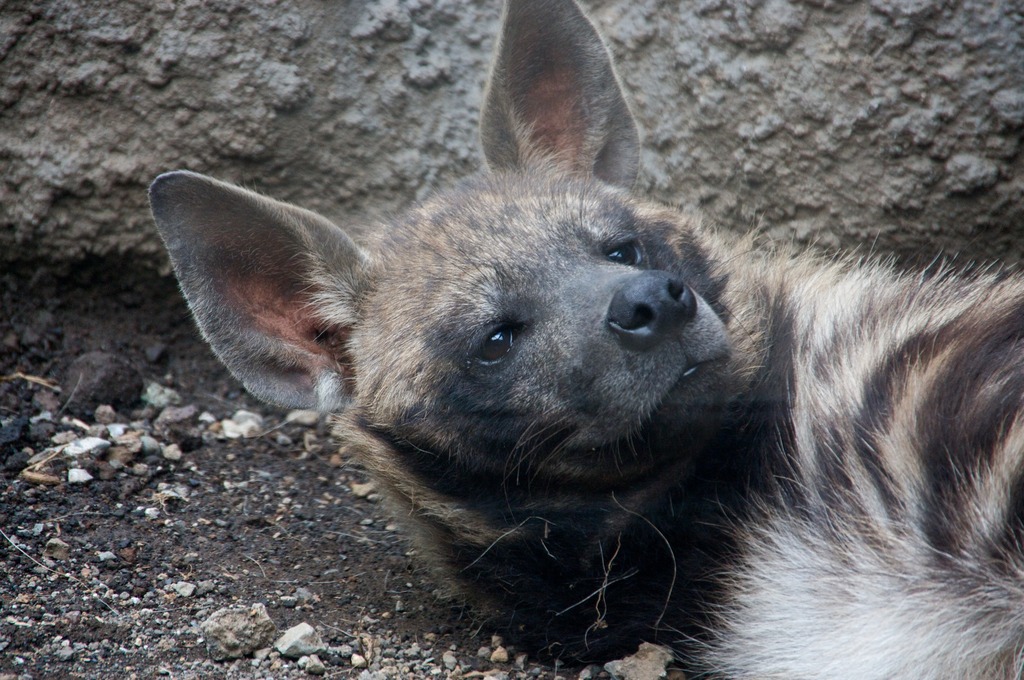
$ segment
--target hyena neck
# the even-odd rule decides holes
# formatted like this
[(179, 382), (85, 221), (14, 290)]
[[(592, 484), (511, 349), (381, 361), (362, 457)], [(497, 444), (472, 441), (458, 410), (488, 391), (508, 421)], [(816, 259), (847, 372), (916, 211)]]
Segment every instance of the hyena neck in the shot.
[[(349, 453), (368, 468), (396, 515), (406, 521), (418, 548), (441, 572), (443, 580), (487, 609), (503, 613), (502, 621), (520, 644), (558, 656), (598, 660), (633, 651), (637, 639), (658, 640), (675, 646), (700, 637), (718, 593), (710, 574), (735, 544), (727, 528), (740, 517), (751, 471), (754, 448), (742, 440), (752, 432), (748, 424), (723, 427), (697, 451), (674, 449), (682, 455), (620, 485), (595, 487), (509, 477), (478, 469), (447, 453), (418, 448), (365, 421), (355, 409), (339, 417), (337, 431)], [(658, 608), (633, 606), (640, 602), (661, 602)]]

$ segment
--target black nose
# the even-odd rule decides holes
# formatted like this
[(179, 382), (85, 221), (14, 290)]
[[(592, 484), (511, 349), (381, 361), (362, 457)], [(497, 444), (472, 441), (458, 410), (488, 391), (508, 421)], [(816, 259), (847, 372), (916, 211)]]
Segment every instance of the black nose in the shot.
[(626, 280), (614, 294), (608, 309), (607, 324), (625, 348), (640, 351), (650, 349), (671, 335), (694, 317), (697, 306), (697, 300), (692, 290), (677, 277), (662, 271), (644, 271)]

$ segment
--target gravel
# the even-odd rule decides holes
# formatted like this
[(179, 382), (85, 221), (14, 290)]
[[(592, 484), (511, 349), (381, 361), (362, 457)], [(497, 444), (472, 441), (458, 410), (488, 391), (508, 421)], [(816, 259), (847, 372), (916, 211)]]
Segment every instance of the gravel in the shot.
[[(193, 331), (173, 280), (147, 276), (131, 281), (111, 280), (105, 269), (84, 280), (41, 277), (31, 285), (0, 273), (0, 341), (15, 352), (0, 351), (0, 538), (0, 679), (57, 678), (304, 678), (313, 676), (367, 678), (540, 678), (611, 677), (601, 667), (565, 668), (531, 657), (457, 601), (449, 600), (384, 510), (366, 473), (338, 452), (321, 417), (293, 417), (247, 398)], [(104, 350), (165, 391), (142, 387), (125, 405), (103, 403), (82, 411), (69, 406), (64, 373), (82, 354)], [(228, 634), (210, 632), (224, 610), (235, 612), (252, 630)], [(297, 626), (316, 634), (306, 649), (277, 645), (280, 633)], [(223, 431), (225, 421), (260, 424), (256, 437), (229, 439)], [(181, 401), (157, 406), (141, 397), (176, 393)], [(146, 349), (158, 343), (165, 348), (154, 363)], [(77, 391), (74, 403), (92, 397)]]

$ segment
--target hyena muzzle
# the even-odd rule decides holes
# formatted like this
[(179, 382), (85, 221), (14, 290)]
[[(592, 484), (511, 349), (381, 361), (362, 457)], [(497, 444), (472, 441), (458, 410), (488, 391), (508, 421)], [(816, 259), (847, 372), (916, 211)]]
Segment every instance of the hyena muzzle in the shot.
[(955, 273), (939, 265), (913, 277), (873, 263), (816, 259), (718, 235), (694, 217), (629, 195), (640, 157), (637, 131), (602, 40), (572, 0), (509, 0), (485, 98), (480, 129), (489, 172), (433, 197), (356, 244), (343, 230), (310, 212), (187, 171), (162, 175), (151, 187), (152, 209), (183, 289), (205, 338), (253, 394), (275, 403), (334, 412), (342, 446), (369, 469), (444, 578), (495, 616), (521, 644), (575, 659), (599, 659), (631, 650), (643, 639), (668, 644), (689, 669), (727, 678), (986, 678), (1019, 676), (1024, 627), (1024, 364), (1024, 280), (995, 270)]

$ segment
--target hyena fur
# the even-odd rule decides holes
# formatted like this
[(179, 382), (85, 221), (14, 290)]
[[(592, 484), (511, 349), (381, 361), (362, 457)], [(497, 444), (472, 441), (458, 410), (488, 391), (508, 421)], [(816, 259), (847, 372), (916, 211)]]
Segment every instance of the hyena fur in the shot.
[(1024, 280), (994, 269), (960, 273), (938, 265), (913, 276), (883, 264), (794, 253), (718, 234), (698, 218), (629, 194), (639, 164), (638, 134), (603, 42), (573, 0), (511, 0), (505, 10), (480, 125), (488, 172), (426, 201), (355, 243), (343, 230), (318, 215), (188, 171), (164, 174), (151, 187), (152, 209), (189, 305), (210, 345), (252, 393), (274, 403), (333, 412), (344, 450), (367, 467), (440, 575), (506, 627), (519, 644), (566, 658), (593, 660), (629, 652), (643, 639), (669, 645), (693, 673), (736, 678), (991, 678), (1019, 676), (1024, 626), (1024, 365)]

